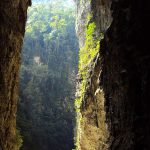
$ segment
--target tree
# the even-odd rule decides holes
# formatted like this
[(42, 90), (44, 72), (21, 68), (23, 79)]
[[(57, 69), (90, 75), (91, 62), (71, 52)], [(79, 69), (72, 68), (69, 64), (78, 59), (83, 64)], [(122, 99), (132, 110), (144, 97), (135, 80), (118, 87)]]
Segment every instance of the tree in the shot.
[(74, 108), (73, 108), (75, 88), (75, 79), (77, 71), (78, 53), (78, 43), (75, 32), (75, 25), (74, 8), (69, 7), (65, 5), (66, 1), (56, 1), (49, 3), (37, 4), (30, 8), (28, 15), (28, 19), (24, 44), (22, 56), (22, 63), (20, 79), (21, 79), (20, 90), (20, 98), (17, 121), (17, 124), (23, 138), (23, 143), (22, 150), (47, 150), (51, 149), (56, 150), (61, 150), (72, 149), (73, 145), (73, 137), (74, 115)]

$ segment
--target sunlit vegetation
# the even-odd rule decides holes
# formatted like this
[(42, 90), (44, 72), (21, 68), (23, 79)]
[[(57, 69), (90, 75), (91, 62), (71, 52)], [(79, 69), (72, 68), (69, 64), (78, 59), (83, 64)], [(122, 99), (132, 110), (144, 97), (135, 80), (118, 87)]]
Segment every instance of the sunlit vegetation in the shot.
[(21, 83), (20, 84), (20, 97), (17, 121), (17, 124), (21, 134), (23, 141), (23, 145), (21, 149), (24, 150), (71, 150), (74, 144), (73, 137), (74, 120), (75, 116), (74, 111), (74, 106), (75, 83), (78, 65), (78, 44), (75, 32), (75, 8), (71, 7), (71, 5), (67, 4), (67, 0), (62, 1), (58, 0), (52, 1), (43, 3), (43, 2), (35, 4), (29, 9), (28, 16), (28, 20), (26, 28), (26, 32), (22, 56), (22, 64), (20, 76)]
[(23, 143), (22, 137), (19, 130), (16, 130), (16, 143), (17, 149), (20, 149), (22, 147), (22, 143)]
[(80, 50), (79, 53), (79, 73), (82, 79), (81, 90), (81, 98), (76, 100), (76, 107), (78, 108), (80, 106), (84, 93), (86, 84), (86, 80), (89, 67), (89, 66), (91, 62), (98, 52), (100, 48), (100, 43), (98, 38), (96, 37), (95, 32), (96, 26), (94, 22), (90, 23), (89, 22), (91, 19), (91, 15), (88, 15), (87, 18), (87, 23), (85, 25), (86, 30), (85, 28), (86, 37), (84, 45)]
[(85, 94), (86, 90), (87, 80), (89, 73), (90, 65), (92, 62), (92, 61), (97, 54), (100, 48), (100, 44), (99, 39), (95, 32), (96, 28), (96, 24), (95, 23), (91, 21), (92, 16), (93, 15), (89, 14), (87, 16), (87, 21), (85, 25), (85, 29), (86, 37), (85, 39), (84, 46), (80, 48), (79, 55), (79, 63), (78, 67), (79, 71), (79, 75), (80, 79), (81, 79), (79, 89), (78, 89), (80, 92), (80, 96), (79, 94), (75, 101), (75, 105), (77, 114), (76, 122), (76, 131), (77, 129), (76, 141), (75, 146), (76, 144), (77, 150), (79, 150), (80, 149), (79, 144), (80, 141), (81, 125), (84, 120), (83, 121), (82, 116), (80, 112), (80, 108), (84, 99)]

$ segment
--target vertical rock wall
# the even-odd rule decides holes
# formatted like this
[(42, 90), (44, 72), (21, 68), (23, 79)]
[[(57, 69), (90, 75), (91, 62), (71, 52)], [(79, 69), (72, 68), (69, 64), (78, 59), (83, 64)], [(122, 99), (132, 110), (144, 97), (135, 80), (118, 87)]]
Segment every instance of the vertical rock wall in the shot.
[(23, 42), (23, 38), (25, 30), (25, 24), (27, 16), (27, 7), (32, 4), (30, 4), (31, 2), (27, 0), (1, 0), (0, 3), (0, 150), (17, 150), (16, 127), (16, 110), (18, 95), (18, 79), (20, 63), (20, 55), (21, 49)]
[[(113, 1), (94, 0), (90, 1), (87, 10), (84, 0), (78, 2), (78, 16), (84, 16), (84, 10), (88, 15), (88, 10), (93, 14), (91, 20), (96, 23), (96, 33), (98, 36), (101, 32), (105, 33), (104, 39), (101, 41), (100, 50), (97, 56), (93, 58), (89, 67), (87, 75), (86, 86), (84, 93), (82, 97), (82, 102), (77, 113), (80, 117), (79, 120), (77, 116), (77, 123), (79, 124), (79, 128), (77, 128), (78, 137), (77, 150), (103, 150), (107, 149), (114, 150), (150, 150), (150, 115), (149, 111), (150, 105), (149, 106), (150, 92), (150, 65), (149, 38), (150, 24), (148, 21), (150, 17), (148, 0), (144, 1), (140, 0), (111, 0)], [(85, 22), (85, 17), (80, 17), (78, 25), (79, 39), (82, 44), (80, 46), (84, 45), (85, 30), (82, 29), (80, 23)], [(77, 97), (80, 97), (81, 90), (82, 78), (79, 77), (77, 89)], [(112, 21), (111, 26), (107, 29), (111, 21), (110, 10), (112, 14)]]
[[(118, 150), (150, 150), (150, 115), (149, 111), (150, 87), (150, 67), (149, 36), (150, 25), (148, 21), (150, 17), (148, 0), (112, 0), (112, 4), (107, 0), (91, 0), (93, 1), (77, 0), (78, 10), (78, 18), (77, 31), (79, 36), (81, 48), (85, 42), (85, 26), (81, 26), (87, 22), (88, 11), (93, 16), (88, 20), (96, 23), (95, 35), (99, 36), (101, 32), (105, 32), (110, 23), (110, 4), (111, 6), (113, 20), (111, 26), (106, 32), (104, 40), (101, 41), (101, 45), (100, 52), (93, 59), (89, 68), (86, 82), (86, 86), (80, 107), (80, 114), (82, 118), (79, 122), (79, 140), (77, 149), (82, 150), (101, 150), (105, 149)], [(20, 51), (22, 44), (26, 18), (26, 10), (31, 1), (25, 0), (1, 0), (0, 3), (0, 81), (0, 150), (17, 150), (17, 145), (15, 127), (18, 83), (18, 73), (20, 62)], [(82, 82), (82, 78), (79, 78), (79, 84)], [(80, 94), (80, 87), (78, 92)]]
[(150, 20), (150, 9), (147, 1), (137, 0), (120, 0), (118, 1), (113, 1), (112, 6), (112, 11), (113, 21), (110, 27), (107, 31), (105, 35), (105, 39), (101, 43), (101, 48), (100, 52), (102, 57), (102, 69), (101, 84), (105, 94), (105, 102), (107, 121), (111, 137), (110, 144), (110, 150), (150, 150), (150, 115), (149, 110), (150, 106), (149, 102), (150, 98), (149, 90), (150, 92), (150, 61), (149, 40), (150, 23), (146, 20)]
[[(77, 2), (77, 27), (76, 27), (78, 38), (79, 36), (80, 49), (79, 71), (77, 89), (76, 97), (77, 125), (76, 131), (77, 129), (76, 142), (77, 150), (106, 150), (109, 146), (107, 142), (109, 137), (109, 132), (107, 128), (106, 120), (106, 116), (104, 104), (104, 94), (103, 90), (100, 86), (100, 80), (99, 80), (101, 73), (101, 58), (100, 53), (96, 50), (99, 45), (100, 39), (103, 37), (101, 36), (109, 26), (111, 22), (111, 17), (110, 8), (111, 4), (110, 1), (104, 0), (106, 1), (101, 1), (97, 0), (93, 1), (88, 0), (88, 1), (81, 0)], [(95, 56), (89, 51), (97, 51)], [(86, 58), (90, 60), (85, 63), (84, 63)], [(91, 55), (93, 57), (90, 62)], [(94, 27), (95, 24), (95, 29)]]

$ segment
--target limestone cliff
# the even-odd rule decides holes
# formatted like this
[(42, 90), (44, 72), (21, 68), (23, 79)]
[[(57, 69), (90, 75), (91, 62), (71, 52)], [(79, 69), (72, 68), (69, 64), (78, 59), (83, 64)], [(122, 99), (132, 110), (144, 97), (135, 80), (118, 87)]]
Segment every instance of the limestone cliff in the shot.
[(75, 102), (77, 114), (76, 141), (77, 150), (98, 150), (107, 149), (108, 145), (107, 141), (109, 137), (109, 133), (107, 129), (106, 119), (106, 115), (104, 105), (104, 94), (103, 90), (100, 86), (100, 81), (99, 79), (101, 75), (101, 57), (99, 52), (100, 46), (100, 39), (102, 39), (104, 33), (109, 26), (111, 22), (111, 13), (110, 9), (111, 3), (108, 1), (86, 1), (82, 0), (77, 2), (77, 25), (76, 29), (79, 40), (80, 45), (79, 60), (79, 69), (77, 89), (76, 96), (76, 100)]
[[(93, 39), (101, 41), (99, 51), (87, 64), (83, 66), (83, 57), (80, 57), (79, 70), (79, 76), (78, 80), (76, 105), (77, 115), (77, 131), (76, 140), (77, 150), (146, 150), (150, 150), (150, 117), (149, 108), (150, 106), (148, 101), (150, 98), (149, 89), (150, 91), (150, 57), (148, 37), (150, 28), (149, 27), (150, 24), (147, 21), (150, 17), (148, 1), (136, 0), (113, 0), (109, 1), (97, 0), (88, 1), (81, 0), (77, 2), (78, 9), (77, 30), (80, 42), (80, 56), (86, 47), (87, 52), (95, 50), (90, 44), (88, 46), (86, 39), (90, 42), (87, 30), (90, 26), (91, 22), (94, 22), (96, 26), (92, 35)], [(92, 14), (87, 24), (86, 21), (86, 16), (84, 12)], [(102, 41), (99, 33), (105, 33), (104, 39)], [(86, 23), (83, 29), (81, 23)]]
[[(150, 25), (149, 21), (150, 15), (149, 1), (135, 0), (76, 0), (78, 9), (77, 10), (77, 30), (80, 41), (80, 57), (79, 72), (77, 96), (76, 102), (77, 118), (77, 127), (76, 144), (78, 150), (149, 150), (150, 148), (150, 115), (149, 111), (150, 87), (150, 62), (149, 41)], [(25, 26), (26, 16), (26, 10), (31, 1), (25, 0), (1, 0), (0, 3), (0, 84), (0, 150), (17, 150), (17, 144), (15, 128), (17, 95), (18, 83), (18, 72), (20, 64), (20, 51), (22, 44)], [(101, 33), (105, 33), (104, 39), (102, 40)], [(112, 12), (112, 24), (111, 21), (110, 12)]]
[(25, 30), (25, 24), (27, 16), (27, 7), (32, 3), (28, 0), (1, 0), (0, 3), (0, 150), (17, 150), (16, 127), (16, 110), (18, 95), (18, 80), (20, 61), (20, 54), (23, 41), (23, 38)]

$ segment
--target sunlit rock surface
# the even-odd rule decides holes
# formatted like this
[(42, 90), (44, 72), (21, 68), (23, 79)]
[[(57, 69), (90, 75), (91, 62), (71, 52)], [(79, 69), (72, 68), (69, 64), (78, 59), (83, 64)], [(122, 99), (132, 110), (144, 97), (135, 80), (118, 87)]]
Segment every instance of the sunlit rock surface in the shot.
[[(101, 40), (100, 51), (96, 58), (94, 58), (88, 70), (88, 79), (86, 84), (86, 88), (83, 100), (80, 106), (80, 110), (77, 114), (77, 150), (103, 150), (107, 149), (114, 150), (150, 150), (150, 123), (149, 102), (150, 96), (149, 92), (150, 88), (150, 57), (148, 37), (149, 33), (150, 25), (147, 20), (150, 18), (149, 7), (148, 1), (142, 1), (140, 0), (136, 1), (132, 0), (96, 1), (87, 1), (81, 0), (77, 2), (78, 9), (77, 13), (77, 31), (80, 42), (80, 47), (84, 46), (85, 38), (85, 25), (83, 28), (87, 14), (92, 12), (93, 16), (92, 20), (96, 23), (97, 28), (95, 32), (98, 34), (105, 33), (104, 40)], [(80, 86), (82, 82), (82, 77), (79, 76), (77, 90), (77, 98), (80, 97), (82, 91)]]
[[(93, 60), (86, 71), (87, 77), (86, 81), (83, 81), (82, 75), (82, 71), (79, 70), (77, 89), (76, 95), (77, 99), (82, 99), (82, 102), (80, 106), (79, 111), (77, 108), (77, 122), (76, 133), (77, 131), (76, 138), (76, 145), (78, 150), (105, 150), (109, 147), (107, 141), (109, 137), (109, 133), (108, 128), (106, 122), (106, 116), (104, 104), (104, 94), (103, 89), (99, 86), (100, 84), (101, 68), (101, 57), (99, 52), (93, 59)], [(85, 43), (87, 43), (86, 35), (87, 29), (89, 24), (92, 23), (96, 24), (96, 28), (93, 30), (96, 30), (92, 34), (93, 39), (99, 37), (99, 42), (102, 37), (103, 34), (107, 29), (111, 23), (111, 18), (110, 5), (111, 5), (110, 1), (86, 1), (82, 0), (78, 1), (77, 2), (77, 19), (76, 28), (77, 34), (79, 38), (80, 48), (84, 47)], [(82, 82), (86, 82), (86, 89), (87, 90), (83, 91), (83, 86)], [(79, 59), (82, 61), (82, 58)]]

